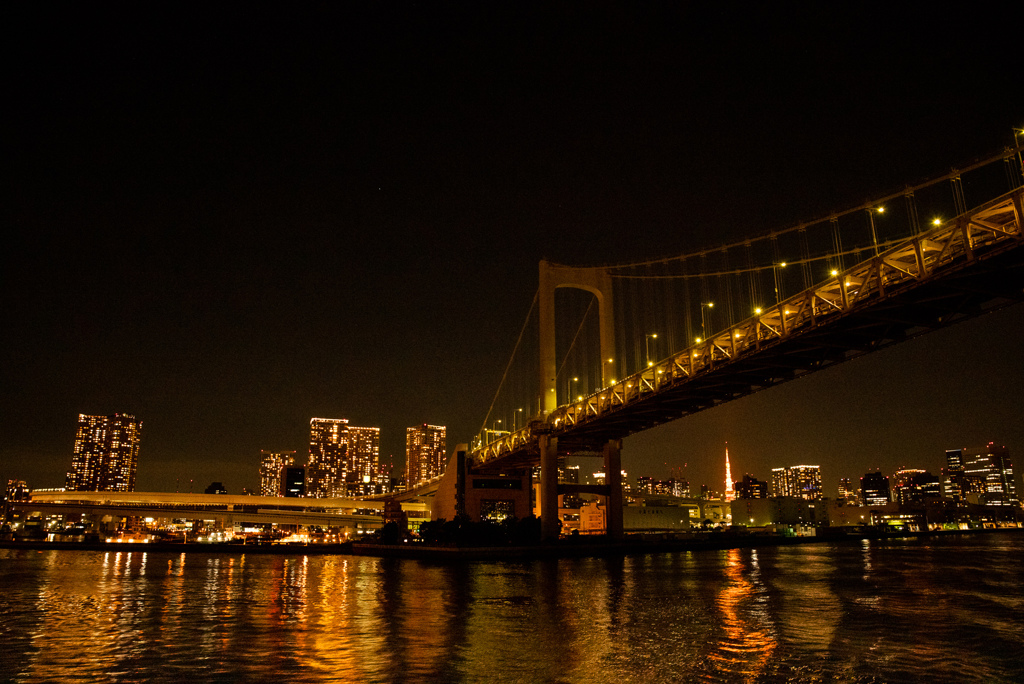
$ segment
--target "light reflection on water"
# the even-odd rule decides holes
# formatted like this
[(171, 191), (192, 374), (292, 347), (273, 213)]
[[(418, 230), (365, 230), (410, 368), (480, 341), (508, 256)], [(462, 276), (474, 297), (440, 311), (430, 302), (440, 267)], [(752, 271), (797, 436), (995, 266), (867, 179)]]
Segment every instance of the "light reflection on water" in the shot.
[(721, 626), (724, 633), (716, 650), (708, 655), (714, 667), (714, 676), (708, 676), (714, 680), (720, 676), (725, 678), (751, 680), (765, 671), (776, 648), (776, 640), (770, 614), (757, 604), (765, 591), (760, 581), (756, 550), (744, 551), (733, 549), (726, 552), (725, 573), (727, 583), (717, 596), (716, 603), (721, 613)]
[(1024, 583), (1021, 572), (1024, 537), (1001, 534), (943, 539), (673, 553), (623, 558), (446, 564), (343, 556), (176, 554), (133, 551), (92, 552), (0, 550), (0, 681), (231, 681), (287, 678), (291, 681), (531, 681), (570, 682), (682, 681), (1024, 681)]

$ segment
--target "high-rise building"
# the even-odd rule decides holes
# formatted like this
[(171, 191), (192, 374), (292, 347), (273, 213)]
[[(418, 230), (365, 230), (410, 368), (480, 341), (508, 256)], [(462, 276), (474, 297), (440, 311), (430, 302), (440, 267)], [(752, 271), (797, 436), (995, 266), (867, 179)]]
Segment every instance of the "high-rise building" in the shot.
[(820, 499), (822, 492), (820, 466), (814, 465), (799, 465), (789, 467), (772, 469), (772, 481), (771, 481), (773, 496), (780, 497), (793, 497), (811, 500)]
[(406, 487), (410, 489), (443, 474), (446, 463), (446, 427), (424, 424), (406, 429)]
[(887, 504), (891, 502), (889, 478), (881, 473), (881, 471), (877, 471), (872, 473), (866, 473), (861, 479), (861, 489), (864, 506), (878, 506)]
[(295, 451), (273, 452), (261, 450), (260, 479), (260, 496), (279, 497), (284, 496), (282, 485), (282, 469), (295, 465)]
[(71, 491), (111, 491), (134, 492), (142, 421), (129, 414), (114, 414), (110, 416), (92, 416), (80, 413), (71, 468), (66, 477), (66, 490)]
[(326, 498), (343, 497), (344, 485), (348, 474), (346, 459), (348, 442), (347, 437), (347, 419), (312, 418), (310, 422), (310, 447), (305, 486), (307, 496), (317, 498)]
[(387, 482), (387, 474), (381, 466), (379, 454), (380, 428), (372, 427), (360, 427), (348, 426), (348, 451), (351, 470), (355, 473), (354, 483), (351, 478), (346, 488), (347, 496), (354, 497), (367, 496), (386, 492)]
[(894, 478), (895, 483), (892, 494), (895, 501), (902, 505), (924, 503), (926, 499), (941, 498), (941, 489), (938, 478), (925, 470), (903, 468), (895, 473)]
[(357, 497), (384, 491), (383, 474), (379, 461), (379, 428), (349, 426), (346, 419), (312, 418), (310, 424), (310, 454), (306, 474), (306, 496), (336, 498)]
[(979, 502), (988, 505), (1015, 506), (1020, 504), (1012, 464), (1007, 446), (996, 446), (990, 442), (986, 447), (962, 450), (963, 470), (968, 482), (974, 480), (982, 484), (983, 490)]
[(975, 474), (969, 475), (964, 470), (964, 449), (946, 450), (946, 457), (947, 465), (942, 470), (942, 474), (944, 495), (959, 505), (965, 505), (971, 497), (976, 503), (985, 492), (985, 485), (984, 480)]

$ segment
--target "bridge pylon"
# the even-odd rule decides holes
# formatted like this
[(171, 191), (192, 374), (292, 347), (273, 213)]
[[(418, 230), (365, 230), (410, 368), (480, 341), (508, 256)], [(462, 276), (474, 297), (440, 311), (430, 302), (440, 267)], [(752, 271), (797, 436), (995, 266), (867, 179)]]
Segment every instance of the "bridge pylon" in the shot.
[(600, 349), (602, 364), (602, 386), (608, 386), (611, 378), (615, 378), (615, 338), (612, 283), (611, 275), (606, 268), (598, 267), (580, 268), (561, 265), (542, 260), (539, 265), (539, 284), (538, 307), (539, 316), (540, 394), (538, 406), (542, 416), (546, 417), (557, 408), (556, 378), (557, 372), (555, 329), (555, 290), (559, 288), (573, 288), (588, 291), (595, 295), (599, 308)]

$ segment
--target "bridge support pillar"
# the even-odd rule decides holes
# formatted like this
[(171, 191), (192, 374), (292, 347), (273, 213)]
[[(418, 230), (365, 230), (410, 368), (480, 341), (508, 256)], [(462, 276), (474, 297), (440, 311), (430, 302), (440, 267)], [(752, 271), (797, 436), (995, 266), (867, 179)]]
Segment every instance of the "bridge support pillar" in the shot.
[(540, 494), (541, 536), (543, 542), (558, 540), (560, 528), (558, 513), (558, 463), (557, 438), (549, 435), (541, 435), (539, 440), (540, 454)]
[(608, 491), (606, 507), (606, 532), (609, 538), (620, 541), (623, 537), (623, 504), (621, 466), (621, 440), (610, 440), (603, 448), (605, 475)]

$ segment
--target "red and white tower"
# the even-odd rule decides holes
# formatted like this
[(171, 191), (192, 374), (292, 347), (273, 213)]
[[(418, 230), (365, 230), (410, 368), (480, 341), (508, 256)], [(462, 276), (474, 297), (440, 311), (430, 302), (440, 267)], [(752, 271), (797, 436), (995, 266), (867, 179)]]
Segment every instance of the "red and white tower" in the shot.
[(724, 498), (727, 502), (732, 501), (735, 497), (733, 482), (731, 476), (731, 471), (728, 451), (727, 442), (726, 442), (725, 465), (725, 491)]

